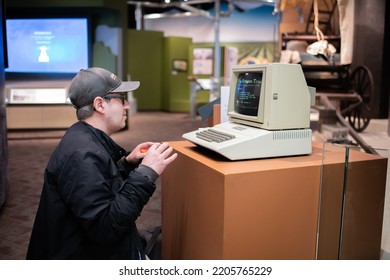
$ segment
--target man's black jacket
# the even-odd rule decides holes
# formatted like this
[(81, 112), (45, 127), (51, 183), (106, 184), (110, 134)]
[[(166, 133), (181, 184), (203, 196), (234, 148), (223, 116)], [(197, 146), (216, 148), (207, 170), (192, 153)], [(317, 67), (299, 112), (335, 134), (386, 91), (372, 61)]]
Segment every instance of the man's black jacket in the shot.
[(145, 259), (135, 222), (147, 202), (155, 190), (155, 183), (143, 172), (125, 165), (123, 158), (125, 150), (120, 147), (105, 133), (82, 122), (78, 122), (69, 128), (52, 155), (45, 171), (43, 188), (40, 202), (33, 229), (27, 254), (27, 259)]

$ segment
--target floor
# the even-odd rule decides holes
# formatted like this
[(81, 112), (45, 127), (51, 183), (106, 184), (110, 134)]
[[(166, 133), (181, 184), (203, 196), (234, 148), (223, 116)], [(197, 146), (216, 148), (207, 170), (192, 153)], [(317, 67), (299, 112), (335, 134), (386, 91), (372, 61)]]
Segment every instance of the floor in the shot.
[[(0, 259), (9, 259), (13, 260), (24, 259), (26, 252), (33, 222), (35, 215), (43, 182), (43, 172), (49, 157), (65, 131), (8, 132), (9, 174), (10, 189), (8, 199), (0, 210)], [(131, 149), (137, 144), (144, 141), (169, 141), (182, 140), (181, 134), (191, 131), (203, 126), (207, 126), (207, 122), (200, 119), (192, 120), (188, 114), (157, 112), (139, 112), (130, 116), (129, 128), (113, 135), (114, 140), (124, 148)], [(358, 135), (367, 143), (374, 148), (380, 155), (390, 158), (390, 138), (387, 133), (388, 125), (388, 120), (371, 120), (370, 124), (366, 130)], [(138, 221), (139, 228), (145, 230), (151, 229), (161, 224), (160, 208), (161, 206), (160, 187), (158, 183), (158, 188), (146, 207)], [(388, 166), (388, 175), (383, 227), (381, 259), (390, 259), (390, 191), (389, 182), (390, 166)]]

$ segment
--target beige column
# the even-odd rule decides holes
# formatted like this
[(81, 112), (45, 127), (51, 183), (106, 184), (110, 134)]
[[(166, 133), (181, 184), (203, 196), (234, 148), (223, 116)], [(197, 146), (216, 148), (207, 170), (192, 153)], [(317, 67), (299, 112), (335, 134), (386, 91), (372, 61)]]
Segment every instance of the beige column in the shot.
[(343, 65), (352, 64), (353, 50), (354, 28), (354, 20), (355, 0), (338, 0), (339, 17), (340, 25), (341, 47), (340, 53), (341, 63)]

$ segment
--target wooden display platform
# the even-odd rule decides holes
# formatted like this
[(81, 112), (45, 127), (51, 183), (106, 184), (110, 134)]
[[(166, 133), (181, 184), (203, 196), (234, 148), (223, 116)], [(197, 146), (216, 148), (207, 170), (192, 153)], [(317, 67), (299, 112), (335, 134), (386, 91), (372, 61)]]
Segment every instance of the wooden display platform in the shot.
[(379, 259), (386, 180), (387, 159), (382, 157), (349, 149), (349, 168), (345, 168), (345, 148), (326, 144), (323, 152), (322, 143), (313, 143), (313, 154), (306, 156), (286, 157), (232, 162), (210, 151), (198, 147), (187, 141), (171, 142), (179, 157), (166, 169), (162, 176), (162, 243), (163, 259), (299, 259), (303, 260), (316, 259)]

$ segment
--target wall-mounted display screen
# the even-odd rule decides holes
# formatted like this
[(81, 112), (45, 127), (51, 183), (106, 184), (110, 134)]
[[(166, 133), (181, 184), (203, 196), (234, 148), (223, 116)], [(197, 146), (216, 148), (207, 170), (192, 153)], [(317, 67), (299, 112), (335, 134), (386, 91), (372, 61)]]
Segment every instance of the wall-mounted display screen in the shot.
[(7, 19), (6, 24), (7, 43), (8, 53), (8, 67), (4, 70), (9, 73), (77, 73), (80, 69), (89, 67), (89, 43), (88, 18), (48, 18), (32, 19)]

